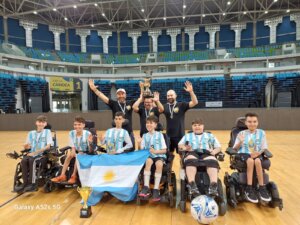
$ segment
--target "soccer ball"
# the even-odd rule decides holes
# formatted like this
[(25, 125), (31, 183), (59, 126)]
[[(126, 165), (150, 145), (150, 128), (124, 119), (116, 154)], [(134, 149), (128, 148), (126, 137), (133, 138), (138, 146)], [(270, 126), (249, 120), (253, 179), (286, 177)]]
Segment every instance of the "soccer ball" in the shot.
[(214, 199), (205, 195), (201, 195), (193, 199), (191, 203), (191, 213), (194, 219), (203, 224), (208, 224), (214, 221), (218, 216), (218, 206)]

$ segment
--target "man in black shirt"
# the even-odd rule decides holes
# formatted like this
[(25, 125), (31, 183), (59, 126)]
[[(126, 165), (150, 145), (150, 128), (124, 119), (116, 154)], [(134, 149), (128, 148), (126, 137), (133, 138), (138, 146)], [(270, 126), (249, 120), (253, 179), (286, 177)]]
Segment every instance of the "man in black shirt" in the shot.
[(93, 80), (89, 80), (89, 86), (92, 91), (105, 103), (109, 106), (112, 111), (112, 118), (114, 118), (115, 114), (118, 112), (122, 112), (125, 114), (125, 118), (128, 120), (128, 124), (123, 124), (123, 128), (128, 131), (129, 134), (131, 138), (133, 144), (134, 146), (134, 137), (132, 127), (132, 106), (134, 102), (135, 101), (127, 102), (126, 101), (126, 93), (125, 89), (118, 89), (116, 92), (117, 97), (117, 101), (115, 100), (110, 99), (100, 91), (96, 88), (98, 87), (94, 85), (94, 81)]
[(186, 82), (185, 83), (185, 88), (184, 86), (185, 91), (189, 92), (191, 97), (191, 101), (189, 102), (177, 102), (176, 100), (177, 96), (174, 90), (169, 90), (167, 93), (167, 101), (169, 102), (163, 105), (164, 108), (159, 110), (162, 113), (164, 113), (167, 121), (167, 134), (170, 138), (170, 151), (174, 153), (174, 148), (178, 154), (178, 144), (181, 139), (185, 134), (185, 123), (184, 125), (185, 115), (186, 111), (192, 108), (198, 104), (198, 101), (193, 89), (192, 83), (188, 81)]
[[(158, 119), (160, 115), (159, 110), (159, 108), (163, 109), (163, 105), (160, 102), (159, 98), (159, 94), (158, 92), (154, 92), (154, 98), (146, 98), (144, 99), (142, 94), (141, 94), (139, 99), (133, 104), (133, 111), (134, 111), (139, 114), (140, 118), (140, 137), (144, 136), (142, 135), (148, 132), (146, 128), (146, 120), (149, 116), (153, 116), (154, 114)], [(140, 103), (144, 102), (144, 104), (143, 105)], [(155, 102), (155, 106), (154, 104)]]

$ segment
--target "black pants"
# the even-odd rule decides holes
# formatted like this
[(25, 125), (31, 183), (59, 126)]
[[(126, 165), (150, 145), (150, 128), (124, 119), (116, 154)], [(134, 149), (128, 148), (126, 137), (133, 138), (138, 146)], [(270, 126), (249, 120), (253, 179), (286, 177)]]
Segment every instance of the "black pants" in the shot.
[(46, 164), (47, 160), (47, 159), (43, 157), (36, 157), (36, 158), (29, 156), (24, 156), (24, 157), (21, 162), (22, 174), (23, 181), (24, 185), (32, 184), (33, 178), (33, 173), (35, 173), (35, 168), (33, 168), (34, 162), (37, 164), (41, 163), (42, 167), (43, 170)]
[(174, 152), (175, 149), (176, 151), (177, 154), (178, 152), (178, 144), (180, 141), (182, 137), (170, 137), (170, 152)]
[(130, 136), (132, 143), (134, 151), (135, 149), (135, 139), (133, 131), (131, 134), (130, 132)]

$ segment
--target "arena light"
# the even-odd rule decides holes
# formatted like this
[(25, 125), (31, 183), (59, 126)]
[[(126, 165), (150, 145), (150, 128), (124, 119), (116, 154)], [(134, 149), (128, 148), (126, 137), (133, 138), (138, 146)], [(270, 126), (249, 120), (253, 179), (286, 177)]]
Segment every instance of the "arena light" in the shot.
[(91, 27), (94, 27), (94, 24), (91, 24)]
[(109, 26), (112, 26), (112, 23), (110, 21)]
[(143, 20), (146, 22), (149, 20), (147, 19)]
[(105, 13), (102, 13), (102, 16), (105, 17)]
[(227, 14), (225, 12), (221, 15), (225, 16)]
[(57, 11), (57, 9), (55, 8), (53, 8), (53, 11)]
[(186, 17), (184, 16), (182, 17), (183, 21)]
[(228, 0), (227, 5), (230, 5), (232, 3), (229, 1)]
[(278, 0), (274, 0), (275, 4)]
[(131, 22), (128, 20), (125, 22), (128, 24)]
[(74, 5), (73, 8), (76, 9), (77, 7), (77, 5)]
[(163, 17), (163, 20), (166, 21), (166, 17)]
[(184, 10), (186, 7), (185, 3), (183, 6)]
[(205, 15), (204, 13), (202, 16), (203, 18), (207, 16)]
[(93, 5), (96, 7), (99, 5), (96, 3)]
[(287, 9), (286, 12), (289, 13), (290, 11), (290, 9)]
[(68, 18), (66, 17), (63, 19), (66, 21), (68, 21)]
[(248, 13), (246, 12), (245, 10), (243, 13), (244, 15)]
[(32, 13), (36, 15), (37, 13), (37, 11), (35, 11)]
[(146, 11), (142, 8), (141, 11), (142, 12)]
[(263, 13), (268, 14), (268, 11), (267, 10)]

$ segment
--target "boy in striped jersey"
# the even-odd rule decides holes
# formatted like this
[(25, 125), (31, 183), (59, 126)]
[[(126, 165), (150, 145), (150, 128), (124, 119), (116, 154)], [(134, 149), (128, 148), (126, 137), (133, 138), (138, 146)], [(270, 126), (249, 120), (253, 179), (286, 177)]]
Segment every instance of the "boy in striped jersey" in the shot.
[(248, 129), (240, 132), (237, 137), (234, 144), (233, 149), (237, 151), (241, 156), (242, 160), (246, 162), (247, 166), (247, 186), (245, 190), (245, 196), (247, 200), (253, 203), (258, 203), (258, 199), (256, 194), (252, 186), (254, 168), (255, 168), (259, 185), (259, 189), (258, 194), (261, 200), (268, 202), (272, 200), (265, 186), (264, 182), (262, 164), (262, 153), (268, 149), (265, 132), (261, 129), (257, 129), (258, 125), (258, 115), (254, 113), (247, 113), (245, 116), (245, 123)]
[[(204, 131), (204, 125), (202, 119), (195, 119), (192, 123), (192, 130), (193, 132), (185, 134), (185, 136), (179, 142), (178, 146), (181, 151), (187, 151), (187, 154), (185, 156), (184, 161), (191, 159), (196, 159), (205, 160), (208, 174), (210, 180), (210, 184), (208, 194), (214, 196), (218, 195), (218, 187), (217, 183), (219, 166), (215, 155), (221, 151), (221, 146), (219, 142), (213, 134)], [(190, 190), (193, 197), (200, 195), (198, 188), (195, 182), (195, 176), (197, 172), (197, 167), (193, 165), (186, 165), (186, 173), (190, 187)]]
[(88, 131), (84, 130), (85, 124), (85, 120), (82, 116), (77, 116), (74, 120), (74, 130), (70, 131), (69, 136), (69, 145), (72, 149), (68, 152), (63, 165), (62, 171), (60, 176), (51, 179), (52, 182), (64, 182), (66, 181), (70, 184), (75, 184), (77, 180), (77, 165), (75, 162), (74, 169), (72, 175), (68, 181), (67, 180), (67, 178), (65, 174), (72, 159), (72, 158), (76, 157), (76, 153), (80, 154), (84, 154), (88, 152), (92, 147), (93, 142), (93, 138), (92, 134)]
[[(122, 125), (125, 120), (125, 114), (122, 112), (116, 112), (115, 114), (114, 121), (116, 125), (116, 127), (115, 128), (111, 128), (106, 131), (105, 136), (100, 135), (100, 139), (101, 145), (107, 144), (106, 145), (106, 149), (108, 154), (117, 154), (122, 153), (126, 150), (132, 149), (133, 145), (131, 139), (127, 130), (123, 129), (122, 130)], [(124, 145), (125, 142), (125, 147)]]
[(31, 192), (32, 191), (36, 191), (37, 187), (35, 183), (35, 165), (40, 161), (44, 165), (46, 159), (41, 157), (44, 151), (50, 148), (52, 141), (52, 136), (50, 130), (44, 128), (47, 124), (47, 120), (46, 116), (41, 115), (36, 118), (36, 130), (30, 131), (28, 134), (26, 142), (24, 148), (30, 150), (28, 154), (24, 156), (21, 162), (23, 182), (22, 186), (18, 188), (20, 192), (22, 190)]
[(142, 139), (138, 139), (139, 149), (149, 149), (150, 153), (150, 157), (147, 159), (144, 171), (144, 186), (141, 191), (139, 195), (142, 197), (149, 197), (151, 193), (149, 187), (150, 183), (151, 169), (153, 163), (156, 168), (154, 178), (154, 186), (152, 198), (153, 201), (160, 201), (160, 195), (159, 186), (162, 175), (163, 166), (166, 161), (167, 155), (166, 157), (167, 147), (162, 133), (155, 130), (157, 126), (158, 122), (158, 118), (155, 116), (149, 116), (146, 120), (146, 127), (149, 132), (143, 135)]

